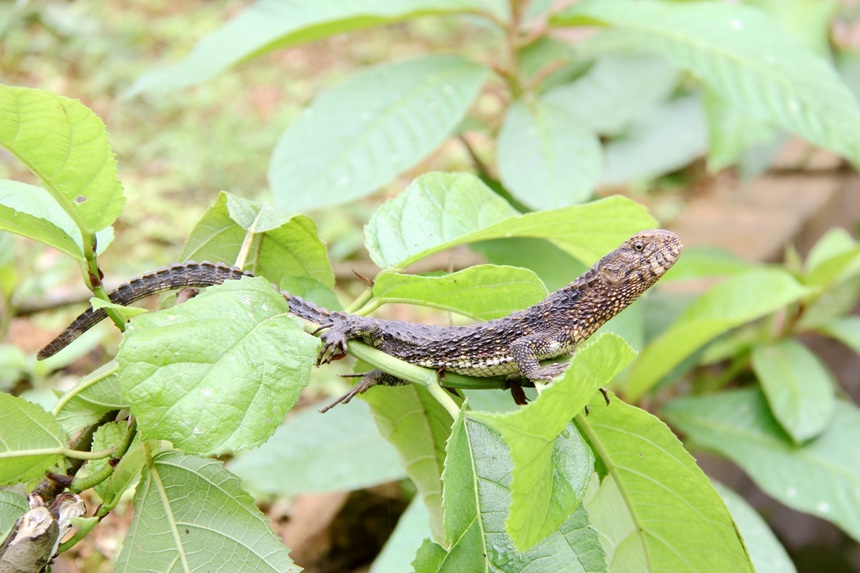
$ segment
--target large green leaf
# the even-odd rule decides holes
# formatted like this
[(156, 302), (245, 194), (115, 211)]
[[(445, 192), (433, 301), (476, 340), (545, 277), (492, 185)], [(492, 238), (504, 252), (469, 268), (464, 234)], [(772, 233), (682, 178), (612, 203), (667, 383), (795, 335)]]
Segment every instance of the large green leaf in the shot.
[(860, 355), (860, 317), (854, 316), (850, 316), (831, 321), (824, 324), (819, 327), (820, 332), (832, 337), (849, 347)]
[(119, 557), (116, 570), (120, 573), (144, 572), (241, 571), (288, 573), (301, 571), (290, 560), (287, 549), (271, 528), (268, 521), (256, 507), (253, 498), (242, 489), (239, 480), (224, 469), (220, 462), (186, 455), (173, 451), (160, 454), (150, 460), (134, 496), (135, 515)]
[(116, 177), (116, 161), (109, 145), (104, 124), (93, 112), (77, 101), (40, 90), (0, 85), (0, 145), (5, 147), (40, 178), (43, 185), (84, 234), (94, 233), (112, 224), (120, 214), (124, 201), (122, 186)]
[(370, 194), (397, 175), (415, 165), (441, 144), (460, 122), (477, 95), (489, 71), (483, 66), (457, 56), (427, 56), (420, 58), (383, 64), (359, 73), (335, 87), (323, 93), (291, 124), (278, 143), (271, 160), (268, 177), (277, 203), (290, 210), (299, 211), (342, 203)]
[(575, 422), (594, 450), (599, 462), (607, 470), (599, 493), (588, 501), (588, 509), (594, 516), (595, 526), (605, 533), (612, 572), (647, 572), (752, 571), (752, 565), (727, 509), (703, 472), (667, 426), (649, 413), (614, 399), (608, 407), (599, 396), (592, 400), (590, 416), (579, 416)]
[(752, 365), (765, 393), (772, 412), (783, 428), (797, 443), (821, 434), (829, 424), (835, 407), (834, 383), (828, 370), (812, 352), (796, 340), (786, 339), (773, 344), (758, 346), (752, 352)]
[(491, 265), (477, 265), (457, 272), (440, 276), (422, 276), (383, 271), (374, 280), (373, 293), (378, 300), (385, 303), (405, 303), (418, 304), (456, 312), (478, 320), (489, 320), (501, 317), (541, 301), (547, 296), (547, 290), (534, 272), (522, 268)]
[(794, 302), (809, 292), (787, 272), (774, 268), (757, 268), (733, 276), (708, 291), (689, 306), (679, 317), (672, 326), (646, 347), (632, 366), (625, 390), (626, 395), (632, 400), (638, 399), (674, 367), (700, 347), (720, 334), (749, 321), (759, 318)]
[(546, 103), (563, 108), (576, 119), (578, 126), (605, 135), (619, 135), (635, 121), (646, 115), (648, 111), (672, 93), (681, 78), (680, 70), (665, 59), (649, 55), (633, 54), (606, 54), (598, 60), (588, 72), (574, 82), (562, 85), (546, 92), (540, 99)]
[(707, 90), (702, 100), (708, 129), (708, 167), (711, 172), (715, 172), (740, 161), (747, 150), (754, 146), (762, 144), (773, 139), (775, 135), (774, 129), (761, 120), (739, 110), (735, 107), (728, 104), (711, 90)]
[[(312, 406), (288, 417), (269, 440), (259, 448), (243, 454), (229, 463), (228, 469), (242, 479), (245, 485), (255, 491), (289, 496), (307, 492), (314, 492), (358, 489), (404, 478), (405, 472), (393, 447), (381, 437), (366, 405), (359, 400), (347, 407), (335, 408), (324, 415), (317, 411), (321, 405)], [(372, 464), (367, 463), (367, 459), (374, 459)]]
[(856, 164), (860, 162), (860, 147), (856, 135), (860, 130), (860, 108), (857, 101), (838, 76), (829, 62), (805, 48), (778, 28), (760, 10), (741, 4), (713, 3), (683, 3), (662, 1), (640, 2), (629, 0), (592, 0), (575, 5), (553, 20), (560, 25), (595, 24), (609, 26), (625, 36), (627, 46), (660, 54), (692, 72), (724, 99), (744, 111), (799, 135), (818, 145), (835, 150)]
[(81, 234), (69, 217), (43, 188), (14, 181), (0, 180), (0, 230), (12, 232), (36, 240), (53, 247), (74, 258), (79, 259), (83, 257), (81, 242)]
[(833, 522), (854, 538), (860, 540), (860, 514), (856, 511), (860, 479), (860, 458), (855, 454), (860, 438), (860, 411), (852, 404), (838, 400), (830, 425), (824, 433), (802, 445), (795, 445), (770, 412), (763, 393), (757, 389), (745, 389), (708, 396), (673, 400), (664, 407), (663, 413), (668, 421), (686, 434), (694, 443), (727, 457), (742, 467), (762, 490), (786, 505)]
[(624, 340), (613, 334), (604, 334), (577, 351), (563, 378), (545, 389), (539, 399), (512, 413), (496, 414), (475, 412), (471, 417), (490, 425), (501, 433), (509, 449), (513, 464), (511, 490), (512, 505), (505, 528), (518, 549), (528, 549), (553, 531), (570, 516), (581, 500), (593, 467), (593, 457), (588, 449), (579, 449), (574, 445), (579, 436), (575, 431), (567, 437), (570, 457), (575, 469), (561, 468), (555, 458), (558, 436), (565, 430), (572, 419), (580, 413), (599, 388), (605, 385), (633, 359), (634, 353)]
[(839, 228), (832, 228), (812, 247), (805, 263), (805, 271), (804, 282), (811, 285), (830, 286), (844, 282), (860, 273), (860, 247), (857, 242), (846, 230)]
[(533, 238), (510, 238), (484, 241), (470, 245), (470, 249), (474, 250), (482, 254), (492, 264), (513, 266), (529, 269), (537, 274), (546, 286), (549, 291), (558, 290), (571, 282), (571, 277), (577, 276), (585, 270), (586, 266), (578, 260), (546, 240)]
[(241, 62), (273, 50), (300, 44), (362, 28), (388, 24), (425, 15), (443, 15), (484, 11), (503, 16), (502, 3), (491, 0), (364, 0), (360, 3), (349, 0), (328, 0), (324, 2), (307, 2), (303, 0), (258, 0), (220, 28), (200, 41), (186, 59), (175, 65), (151, 71), (137, 80), (131, 90), (132, 95), (142, 92), (162, 92), (181, 89), (203, 81)]
[(415, 384), (368, 392), (363, 396), (371, 407), (380, 435), (396, 447), (400, 457), (402, 466), (415, 484), (429, 514), (431, 530), (435, 539), (440, 542), (444, 539), (442, 509), (442, 476), (446, 443), (450, 436), (452, 417), (423, 387)]
[(457, 245), (502, 238), (529, 237), (546, 239), (564, 251), (589, 264), (593, 263), (635, 232), (657, 224), (643, 207), (626, 198), (616, 196), (582, 205), (521, 215), (472, 174), (428, 173), (417, 178), (403, 193), (385, 203), (373, 216), (365, 229), (367, 250), (376, 264), (384, 268), (398, 267), (403, 268), (426, 256)]
[(430, 534), (429, 523), (429, 517), (425, 504), (416, 496), (398, 520), (394, 530), (370, 568), (370, 573), (402, 573), (409, 570), (410, 565), (415, 556), (416, 550), (421, 544), (423, 540), (428, 539)]
[(796, 569), (788, 554), (762, 517), (749, 505), (745, 499), (724, 485), (714, 482), (713, 484), (728, 508), (743, 538), (756, 571), (760, 573), (796, 573)]
[[(319, 239), (314, 221), (308, 217), (286, 212), (276, 207), (222, 192), (216, 202), (196, 224), (180, 256), (182, 260), (205, 260), (230, 263), (234, 262), (248, 234), (254, 234), (244, 268), (267, 278), (281, 288), (290, 288), (290, 292), (303, 296), (321, 304), (329, 304), (333, 298), (330, 293), (334, 285), (334, 276), (324, 243)], [(313, 292), (313, 285), (317, 285), (322, 292)], [(304, 289), (297, 286), (311, 286)]]
[(0, 485), (14, 484), (43, 476), (45, 471), (62, 458), (55, 450), (65, 446), (66, 436), (56, 419), (38, 405), (29, 402), (21, 398), (0, 392)]
[[(532, 570), (586, 572), (606, 572), (605, 554), (598, 540), (598, 533), (590, 526), (585, 508), (581, 505), (539, 543), (524, 553), (516, 551), (512, 540), (505, 531), (504, 522), (510, 502), (511, 472), (513, 464), (502, 436), (491, 427), (465, 413), (455, 422), (448, 445), (444, 479), (445, 520), (447, 551), (439, 547), (422, 548), (415, 565), (417, 571), (461, 572), (466, 571), (522, 572)], [(580, 437), (570, 425), (567, 432), (554, 440), (554, 457), (559, 478), (568, 471), (580, 471), (572, 466), (580, 462)]]
[(0, 539), (6, 539), (7, 534), (11, 531), (18, 518), (30, 509), (25, 497), (15, 492), (4, 490), (0, 490)]
[(62, 399), (62, 404), (55, 408), (55, 415), (65, 431), (70, 435), (86, 426), (94, 423), (109, 411), (128, 408), (128, 403), (123, 399), (120, 379), (116, 374), (117, 366), (115, 361), (111, 361), (82, 378), (72, 390), (72, 396), (65, 395)]
[(595, 133), (583, 127), (576, 117), (565, 109), (539, 100), (529, 103), (520, 100), (509, 107), (498, 138), (498, 167), (502, 182), (515, 198), (525, 205), (536, 210), (555, 208), (582, 203), (590, 197), (598, 181), (602, 165), (602, 155), (599, 139)]
[(601, 180), (602, 185), (620, 185), (628, 182), (647, 179), (680, 169), (705, 153), (707, 146), (707, 129), (698, 96), (683, 96), (656, 105), (634, 122), (624, 136), (610, 141), (604, 146), (605, 165)]
[(117, 356), (124, 392), (138, 421), (142, 439), (167, 439), (186, 451), (210, 455), (257, 446), (268, 438), (298, 399), (301, 390), (307, 383), (320, 341), (304, 333), (300, 320), (290, 315), (287, 302), (262, 277), (229, 282), (211, 289), (177, 307), (139, 317), (133, 321)]

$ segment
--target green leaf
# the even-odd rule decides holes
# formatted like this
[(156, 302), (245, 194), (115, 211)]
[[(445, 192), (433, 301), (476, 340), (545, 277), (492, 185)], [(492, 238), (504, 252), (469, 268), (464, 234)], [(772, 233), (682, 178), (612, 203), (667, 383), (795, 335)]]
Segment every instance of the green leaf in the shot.
[(665, 282), (669, 280), (676, 280), (695, 279), (705, 277), (723, 277), (749, 270), (752, 266), (749, 262), (743, 261), (727, 250), (721, 248), (707, 247), (689, 247), (684, 249), (683, 255), (661, 280)]
[[(122, 457), (109, 478), (101, 485), (104, 492), (100, 494), (106, 507), (114, 507), (126, 491), (135, 485), (146, 462), (147, 449), (151, 455), (163, 449), (172, 449), (168, 442), (160, 442), (151, 441), (144, 444), (136, 439), (134, 443)], [(163, 444), (163, 448), (158, 446)]]
[[(581, 505), (539, 543), (526, 552), (517, 552), (511, 539), (505, 531), (504, 522), (510, 502), (512, 461), (505, 443), (496, 430), (465, 412), (454, 424), (448, 445), (444, 481), (445, 527), (450, 549), (443, 557), (436, 549), (433, 559), (440, 562), (432, 570), (443, 572), (482, 571), (518, 572), (532, 568), (549, 571), (594, 572), (606, 571), (605, 554), (598, 540), (598, 533), (590, 526), (586, 509)], [(564, 473), (581, 471), (570, 466), (580, 462), (580, 439), (572, 425), (566, 433), (556, 438), (554, 448), (555, 468)], [(428, 556), (419, 554), (419, 558), (428, 560)]]
[[(93, 436), (91, 451), (104, 451), (115, 448), (120, 444), (128, 426), (128, 421), (115, 421), (103, 425), (98, 428)], [(108, 499), (112, 499), (117, 493), (112, 489), (110, 480), (108, 479), (95, 486), (95, 491), (103, 500)], [(100, 458), (102, 459), (90, 460), (87, 465), (88, 474), (96, 474), (111, 462), (109, 458)]]
[(627, 502), (611, 473), (604, 476), (602, 483), (595, 472), (583, 502), (591, 517), (592, 524), (600, 533), (600, 541), (606, 552), (609, 570), (613, 572), (632, 572), (647, 571), (647, 557), (644, 544), (639, 541), (638, 526), (627, 506)]
[(40, 407), (21, 398), (0, 392), (0, 485), (9, 485), (44, 476), (44, 472), (60, 460), (62, 456), (50, 450), (65, 447), (66, 435), (53, 415), (45, 411)]
[(633, 181), (648, 179), (682, 168), (703, 154), (707, 148), (707, 129), (698, 96), (683, 96), (656, 106), (634, 123), (625, 135), (606, 144), (604, 149), (605, 165), (601, 181), (602, 185), (618, 185)]
[(83, 254), (80, 244), (81, 234), (69, 217), (47, 193), (43, 188), (14, 181), (0, 180), (0, 230), (12, 232), (44, 243), (74, 258), (81, 259)]
[(448, 553), (439, 545), (435, 543), (426, 537), (418, 550), (415, 558), (412, 564), (413, 571), (422, 573), (427, 572), (439, 572), (446, 557)]
[(608, 407), (599, 395), (592, 400), (590, 416), (578, 416), (575, 422), (594, 450), (600, 464), (607, 470), (598, 494), (587, 502), (588, 508), (594, 517), (595, 526), (606, 536), (611, 571), (753, 571), (748, 555), (723, 502), (695, 461), (665, 424), (651, 414), (615, 399)]
[(844, 229), (835, 228), (828, 231), (812, 248), (806, 261), (804, 282), (811, 285), (827, 286), (842, 282), (860, 273), (860, 248), (855, 240)]
[(745, 152), (750, 148), (764, 143), (773, 139), (775, 133), (773, 129), (763, 121), (749, 115), (728, 104), (711, 90), (706, 90), (702, 101), (707, 122), (709, 139), (708, 152), (708, 169), (713, 173), (741, 161)]
[(258, 0), (220, 28), (198, 42), (187, 58), (178, 64), (150, 71), (137, 80), (131, 89), (131, 94), (166, 92), (181, 89), (202, 82), (235, 65), (268, 52), (363, 28), (384, 25), (428, 15), (442, 15), (486, 11), (502, 16), (500, 4), (489, 0), (368, 0), (358, 3), (348, 0), (330, 0), (326, 2), (305, 2), (301, 0)]
[(287, 550), (272, 530), (268, 521), (256, 507), (251, 496), (242, 490), (238, 479), (225, 470), (220, 462), (186, 455), (174, 451), (159, 454), (150, 461), (134, 497), (135, 514), (117, 564), (118, 573), (162, 571), (202, 571), (206, 570), (272, 572), (283, 573), (300, 571), (289, 558)]
[(795, 442), (802, 442), (821, 434), (829, 424), (835, 407), (834, 383), (830, 374), (818, 358), (802, 344), (792, 339), (786, 339), (773, 344), (757, 346), (752, 353), (752, 365), (765, 393), (772, 412), (783, 428)]
[(767, 572), (776, 573), (796, 573), (796, 569), (788, 554), (762, 517), (739, 495), (727, 487), (717, 482), (711, 482), (725, 503), (733, 518), (748, 550), (756, 571), (763, 573)]
[(656, 384), (664, 375), (699, 348), (719, 335), (746, 322), (756, 319), (780, 309), (804, 296), (809, 291), (786, 272), (775, 268), (757, 268), (735, 275), (711, 289), (687, 307), (674, 324), (644, 349), (632, 366), (624, 395), (634, 402)]
[[(316, 226), (313, 220), (303, 215), (293, 215), (271, 205), (238, 197), (222, 191), (218, 199), (195, 226), (180, 256), (182, 260), (210, 261), (232, 263), (236, 258), (247, 234), (255, 233), (244, 268), (256, 274), (264, 276), (280, 287), (283, 281), (307, 278), (329, 290), (334, 287), (334, 274), (329, 261), (325, 245), (318, 237)], [(301, 289), (293, 294), (307, 295)]]
[(852, 316), (833, 320), (819, 326), (817, 330), (841, 342), (860, 355), (860, 317)]
[(554, 88), (541, 97), (544, 102), (564, 109), (575, 118), (580, 128), (606, 135), (619, 135), (633, 123), (648, 113), (653, 107), (667, 98), (676, 87), (681, 78), (680, 70), (665, 59), (648, 55), (615, 53), (602, 56), (586, 74), (574, 82)]
[(635, 232), (657, 224), (643, 207), (623, 197), (616, 196), (582, 205), (521, 215), (472, 174), (428, 173), (417, 178), (403, 193), (385, 203), (372, 217), (366, 228), (366, 246), (374, 262), (382, 268), (403, 268), (429, 255), (457, 245), (500, 238), (527, 237), (547, 239), (562, 250), (589, 264), (593, 263)]
[(18, 518), (30, 509), (26, 499), (21, 495), (12, 491), (0, 490), (0, 539), (5, 539), (8, 534), (14, 526)]
[(71, 392), (75, 392), (73, 397), (63, 404), (55, 413), (58, 421), (66, 432), (70, 435), (86, 426), (94, 423), (109, 411), (128, 408), (128, 402), (123, 398), (120, 380), (115, 371), (117, 362), (111, 361), (81, 379)]
[(318, 340), (304, 333), (300, 320), (288, 314), (288, 303), (263, 278), (235, 280), (215, 287), (177, 307), (139, 317), (131, 325), (117, 355), (124, 392), (138, 421), (142, 439), (168, 439), (185, 451), (210, 455), (257, 446), (268, 438), (298, 399), (300, 391), (307, 383), (319, 344)]
[(370, 573), (402, 573), (409, 570), (410, 565), (415, 556), (416, 548), (430, 535), (429, 518), (425, 504), (416, 496), (400, 517), (391, 535), (370, 567)]
[(860, 458), (856, 454), (857, 444), (860, 440), (860, 411), (852, 404), (838, 400), (830, 425), (822, 435), (800, 446), (793, 443), (770, 412), (763, 393), (756, 389), (745, 389), (708, 396), (673, 400), (664, 407), (663, 413), (669, 422), (683, 432), (696, 444), (727, 457), (742, 467), (763, 491), (789, 507), (816, 515), (837, 525), (854, 538), (860, 541), (860, 514), (855, 510), (860, 490)]
[(514, 311), (523, 309), (544, 299), (548, 293), (540, 279), (531, 271), (515, 267), (488, 265), (477, 265), (457, 272), (440, 276), (420, 276), (384, 271), (374, 278), (373, 294), (380, 302), (417, 304), (455, 312), (479, 320), (489, 320), (507, 315)]
[(491, 263), (499, 265), (507, 265), (530, 269), (538, 275), (549, 291), (555, 291), (565, 286), (571, 282), (571, 277), (577, 276), (586, 270), (585, 264), (543, 239), (523, 238), (489, 240), (469, 245), (471, 249), (480, 253)]
[(837, 12), (838, 4), (835, 0), (753, 0), (749, 3), (760, 9), (783, 30), (793, 37), (799, 40), (802, 44), (823, 57), (829, 57), (831, 53), (830, 39), (831, 23)]
[(399, 174), (413, 167), (443, 142), (463, 118), (476, 97), (488, 73), (484, 66), (456, 56), (428, 56), (421, 58), (383, 64), (359, 73), (337, 86), (321, 94), (289, 127), (276, 146), (269, 169), (269, 180), (277, 203), (291, 210), (298, 211), (344, 203), (370, 194)]
[(144, 308), (120, 305), (97, 297), (90, 297), (89, 301), (92, 308), (97, 309), (106, 309), (108, 308), (116, 310), (121, 317), (127, 320), (148, 312), (148, 310)]
[(713, 3), (639, 2), (628, 0), (593, 0), (575, 5), (553, 20), (556, 25), (596, 24), (609, 26), (623, 33), (629, 46), (662, 55), (695, 74), (722, 98), (745, 112), (797, 134), (818, 145), (834, 150), (856, 163), (860, 163), (860, 149), (856, 136), (860, 129), (860, 108), (857, 101), (826, 60), (806, 49), (775, 26), (759, 10), (740, 4)]
[[(404, 478), (405, 472), (393, 447), (380, 436), (366, 405), (359, 401), (349, 407), (335, 408), (324, 415), (317, 411), (321, 405), (311, 406), (289, 417), (261, 447), (241, 455), (229, 463), (228, 469), (242, 479), (247, 488), (266, 493), (293, 496), (305, 492), (316, 492), (354, 490)], [(287, 473), (283, 468), (292, 468)]]
[(632, 360), (635, 354), (623, 339), (613, 334), (605, 334), (597, 337), (577, 351), (563, 378), (545, 389), (539, 399), (512, 413), (499, 414), (479, 413), (471, 414), (472, 418), (490, 425), (500, 432), (509, 448), (513, 466), (511, 490), (512, 502), (506, 528), (516, 547), (521, 550), (529, 548), (553, 531), (570, 516), (581, 500), (593, 467), (593, 457), (585, 445), (576, 446), (579, 436), (575, 431), (567, 438), (575, 470), (561, 467), (555, 457), (556, 439), (582, 410), (599, 388), (605, 385)]
[(383, 392), (368, 392), (362, 396), (370, 406), (380, 434), (397, 449), (402, 465), (416, 486), (430, 517), (430, 525), (434, 539), (441, 542), (444, 538), (442, 507), (442, 476), (446, 443), (450, 436), (452, 417), (423, 387), (413, 384), (387, 388)]
[(122, 186), (116, 176), (116, 161), (108, 143), (105, 127), (101, 120), (80, 102), (40, 90), (0, 85), (0, 145), (5, 147), (32, 171), (84, 234), (93, 233), (111, 225), (120, 214), (124, 201)]
[(536, 210), (555, 208), (582, 203), (591, 196), (599, 178), (602, 165), (602, 155), (599, 139), (595, 133), (583, 127), (576, 117), (565, 109), (538, 100), (532, 103), (517, 101), (508, 108), (498, 139), (498, 165), (501, 181), (514, 197), (525, 205)]

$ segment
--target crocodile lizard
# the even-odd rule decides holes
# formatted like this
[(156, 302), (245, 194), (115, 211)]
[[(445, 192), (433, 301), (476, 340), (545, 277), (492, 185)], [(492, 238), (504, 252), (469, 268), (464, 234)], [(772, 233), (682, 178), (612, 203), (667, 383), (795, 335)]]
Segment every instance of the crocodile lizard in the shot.
[[(531, 307), (491, 321), (462, 326), (438, 326), (374, 318), (326, 310), (283, 291), (291, 313), (318, 326), (323, 344), (317, 360), (318, 366), (346, 354), (348, 340), (358, 340), (409, 363), (439, 371), (482, 377), (518, 374), (530, 381), (548, 381), (564, 372), (567, 363), (539, 364), (542, 360), (568, 355), (607, 321), (625, 308), (662, 277), (680, 256), (682, 245), (677, 235), (669, 231), (659, 229), (640, 232), (628, 239), (572, 282)], [(109, 295), (111, 302), (125, 305), (161, 291), (210, 286), (253, 274), (224, 264), (187, 262), (163, 268), (135, 279), (119, 287)], [(37, 355), (40, 360), (53, 355), (106, 316), (104, 310), (89, 308)], [(375, 385), (396, 385), (404, 382), (379, 370), (366, 373), (360, 383), (332, 405), (343, 402)]]

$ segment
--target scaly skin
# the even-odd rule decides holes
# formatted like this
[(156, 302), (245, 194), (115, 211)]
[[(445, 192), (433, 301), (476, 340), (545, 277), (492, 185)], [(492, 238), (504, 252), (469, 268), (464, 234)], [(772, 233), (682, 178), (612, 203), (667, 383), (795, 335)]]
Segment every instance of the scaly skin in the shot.
[[(285, 293), (292, 313), (321, 327), (323, 344), (318, 360), (319, 365), (346, 354), (348, 340), (358, 340), (409, 363), (438, 370), (479, 377), (518, 374), (532, 381), (547, 381), (563, 372), (567, 364), (539, 365), (542, 360), (568, 355), (607, 321), (629, 305), (663, 276), (680, 256), (682, 245), (675, 233), (660, 229), (640, 232), (627, 240), (571, 283), (529, 308), (492, 321), (464, 326), (435, 326), (365, 317), (339, 312), (331, 312)], [(124, 305), (158, 292), (193, 286), (209, 286), (251, 275), (234, 267), (204, 262), (179, 264), (150, 273), (123, 285), (109, 295), (112, 301)], [(104, 311), (89, 309), (37, 355), (42, 359), (54, 354), (104, 317)], [(380, 371), (373, 371), (337, 403), (348, 402), (351, 397), (375, 385), (393, 385), (403, 382)]]

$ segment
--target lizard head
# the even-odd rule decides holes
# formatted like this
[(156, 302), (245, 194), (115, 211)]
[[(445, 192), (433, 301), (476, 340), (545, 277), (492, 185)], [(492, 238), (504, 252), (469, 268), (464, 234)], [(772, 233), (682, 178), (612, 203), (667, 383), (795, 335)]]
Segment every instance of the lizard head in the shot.
[(671, 268), (680, 256), (683, 246), (678, 236), (669, 230), (655, 229), (640, 232), (628, 239), (616, 249), (601, 259), (597, 264), (600, 280), (608, 285), (612, 286), (614, 291), (629, 303), (650, 287)]

